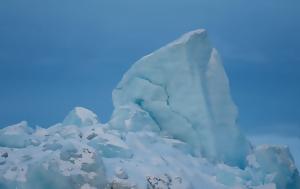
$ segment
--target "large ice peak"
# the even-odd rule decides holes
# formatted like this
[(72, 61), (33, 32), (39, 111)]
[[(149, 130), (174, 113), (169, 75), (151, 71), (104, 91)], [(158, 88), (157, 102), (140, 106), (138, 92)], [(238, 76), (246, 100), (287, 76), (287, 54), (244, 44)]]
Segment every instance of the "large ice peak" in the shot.
[[(238, 165), (242, 165), (244, 161), (249, 147), (247, 142), (241, 134), (236, 126), (237, 110), (231, 98), (229, 88), (228, 80), (217, 52), (211, 45), (209, 41), (205, 30), (199, 29), (188, 33), (171, 43), (148, 55), (137, 61), (123, 77), (121, 81), (113, 92), (113, 101), (115, 108), (111, 123), (114, 127), (126, 129), (126, 121), (133, 116), (142, 117), (153, 122), (153, 128), (159, 127), (161, 133), (188, 143), (200, 150), (202, 154), (214, 160), (220, 160), (230, 164)], [(139, 110), (132, 112), (132, 107)], [(143, 116), (135, 115), (142, 112)], [(139, 124), (141, 128), (143, 129), (142, 124)]]

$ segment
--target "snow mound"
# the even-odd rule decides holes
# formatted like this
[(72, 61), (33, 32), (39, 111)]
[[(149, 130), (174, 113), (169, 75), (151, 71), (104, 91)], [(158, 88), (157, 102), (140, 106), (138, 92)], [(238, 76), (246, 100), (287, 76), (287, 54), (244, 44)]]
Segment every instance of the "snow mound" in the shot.
[(241, 133), (236, 125), (237, 110), (231, 99), (228, 81), (217, 52), (210, 44), (205, 30), (197, 30), (188, 33), (173, 42), (138, 61), (125, 75), (113, 93), (113, 100), (115, 108), (111, 120), (105, 124), (99, 123), (97, 116), (90, 110), (78, 107), (71, 111), (62, 122), (48, 128), (41, 128), (31, 129), (25, 121), (0, 130), (0, 188), (9, 189), (63, 189), (67, 188), (76, 189), (201, 189), (300, 189), (299, 174), (288, 148), (277, 146), (264, 146), (252, 147)]

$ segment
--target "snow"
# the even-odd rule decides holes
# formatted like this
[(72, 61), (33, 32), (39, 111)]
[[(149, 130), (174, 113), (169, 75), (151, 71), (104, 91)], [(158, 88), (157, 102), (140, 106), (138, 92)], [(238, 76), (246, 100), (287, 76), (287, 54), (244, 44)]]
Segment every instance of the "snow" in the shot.
[(134, 64), (124, 76), (113, 93), (113, 101), (115, 108), (111, 119), (106, 125), (99, 122), (96, 114), (89, 110), (81, 107), (74, 108), (61, 123), (45, 128), (31, 129), (25, 121), (0, 130), (0, 188), (13, 189), (17, 188), (26, 189), (63, 189), (67, 188), (82, 189), (196, 189), (200, 188), (211, 189), (268, 189), (283, 188), (296, 189), (300, 188), (300, 182), (299, 175), (292, 157), (287, 147), (265, 145), (256, 147), (251, 145), (241, 133), (235, 122), (237, 117), (237, 109), (230, 96), (229, 83), (217, 52), (209, 43), (206, 31), (201, 29), (187, 33), (177, 40), (144, 57)]

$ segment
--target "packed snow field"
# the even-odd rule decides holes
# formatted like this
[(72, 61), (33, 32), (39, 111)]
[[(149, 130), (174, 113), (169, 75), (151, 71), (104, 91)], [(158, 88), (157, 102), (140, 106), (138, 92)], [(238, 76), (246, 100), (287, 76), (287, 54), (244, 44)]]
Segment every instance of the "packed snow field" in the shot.
[(234, 188), (265, 189), (300, 189), (300, 183), (299, 174), (288, 147), (267, 145), (253, 146), (244, 136), (236, 125), (237, 109), (232, 101), (227, 77), (220, 60), (218, 53), (210, 44), (205, 30), (200, 29), (186, 34), (175, 41), (142, 58), (133, 65), (129, 71), (125, 74), (113, 93), (114, 110), (111, 119), (108, 123), (101, 123), (96, 115), (91, 111), (81, 107), (74, 108), (62, 122), (48, 128), (33, 128), (28, 126), (25, 121), (0, 130), (0, 188), (37, 189), (171, 189), (230, 189)]

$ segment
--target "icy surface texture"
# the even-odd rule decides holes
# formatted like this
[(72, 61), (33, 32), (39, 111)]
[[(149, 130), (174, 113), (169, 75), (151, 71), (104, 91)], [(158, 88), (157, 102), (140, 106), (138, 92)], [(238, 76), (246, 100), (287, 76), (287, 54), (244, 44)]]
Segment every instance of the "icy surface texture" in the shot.
[[(111, 124), (116, 128), (122, 128), (128, 130), (147, 129), (158, 130), (162, 134), (181, 140), (190, 144), (208, 158), (212, 160), (221, 161), (233, 165), (244, 166), (246, 156), (249, 151), (249, 144), (241, 134), (236, 126), (237, 110), (231, 98), (229, 88), (228, 79), (225, 73), (217, 52), (210, 44), (205, 30), (197, 30), (186, 34), (177, 40), (158, 50), (144, 57), (134, 64), (130, 70), (126, 73), (117, 87), (113, 92), (113, 101), (115, 108)], [(126, 121), (131, 120), (134, 127), (128, 127)]]
[(265, 180), (265, 182), (270, 182), (270, 179), (277, 184), (277, 188), (299, 188), (300, 186), (299, 174), (296, 167), (292, 157), (287, 146), (276, 146), (262, 145), (255, 148), (252, 154), (247, 157), (249, 166), (252, 170), (254, 172), (255, 176), (258, 180)]
[[(0, 149), (0, 154), (3, 160), (0, 164), (0, 188), (41, 189), (79, 188), (84, 183), (86, 183), (97, 188), (103, 188), (106, 183), (104, 175), (105, 175), (102, 157), (96, 150), (88, 145), (84, 140), (82, 132), (78, 126), (64, 126), (60, 124), (46, 129), (38, 128), (29, 135), (27, 135), (28, 141), (31, 142), (26, 145), (20, 145), (13, 147), (11, 145), (4, 147), (3, 145)], [(18, 123), (18, 129), (14, 125), (3, 130), (19, 130), (15, 133), (16, 137), (14, 139), (19, 137), (23, 139), (25, 127)], [(0, 138), (7, 138), (7, 133), (1, 132)], [(24, 129), (20, 129), (21, 125)]]
[[(180, 140), (160, 136), (154, 131), (131, 131), (125, 132), (112, 129), (110, 125), (97, 123), (97, 124), (83, 126), (57, 124), (47, 129), (39, 128), (33, 130), (29, 129), (28, 140), (32, 142), (22, 146), (0, 147), (0, 188), (9, 189), (63, 189), (67, 188), (76, 189), (182, 189), (229, 189), (233, 188), (269, 189), (283, 188), (294, 189), (299, 189), (299, 176), (289, 152), (286, 147), (263, 146), (255, 148), (247, 157), (247, 165), (245, 169), (230, 166), (223, 163), (213, 163), (204, 157), (191, 155), (194, 148), (189, 144)], [(2, 129), (0, 138), (5, 138), (6, 134), (13, 134), (21, 136), (28, 131), (28, 127), (23, 123)]]
[(48, 128), (37, 128), (33, 129), (24, 122), (4, 128), (0, 130), (0, 189), (154, 189), (300, 189), (299, 175), (288, 148), (276, 146), (264, 146), (252, 147), (240, 133), (235, 123), (237, 112), (230, 95), (227, 78), (216, 51), (208, 43), (205, 30), (198, 30), (187, 34), (178, 40), (141, 59), (129, 70), (113, 93), (115, 109), (111, 120), (105, 124), (100, 123), (96, 115), (91, 111), (84, 108), (78, 107), (71, 111), (62, 122)]

